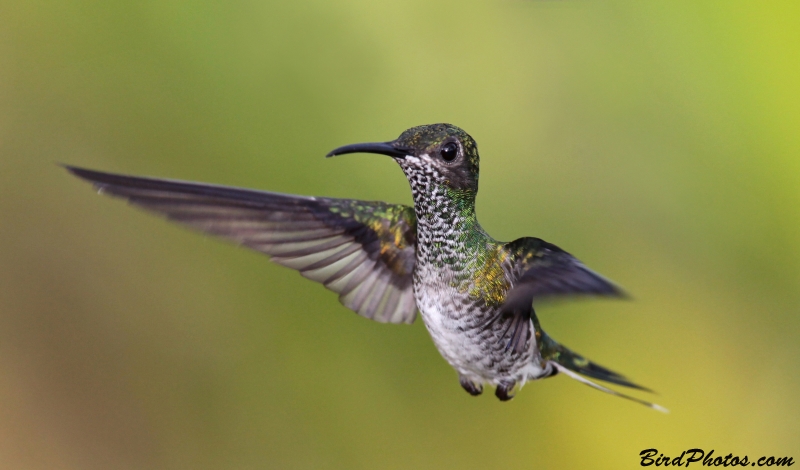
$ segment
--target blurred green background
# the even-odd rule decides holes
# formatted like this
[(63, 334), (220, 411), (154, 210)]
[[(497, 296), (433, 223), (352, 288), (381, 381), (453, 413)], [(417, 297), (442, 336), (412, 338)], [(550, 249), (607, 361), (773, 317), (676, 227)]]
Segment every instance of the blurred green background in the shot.
[[(20, 469), (498, 468), (611, 469), (639, 467), (639, 451), (652, 446), (671, 456), (696, 446), (721, 454), (800, 456), (800, 4), (793, 2), (440, 1), (232, 2), (153, 0), (132, 2), (7, 0), (0, 3), (0, 467)], [(407, 182), (391, 159), (357, 154), (326, 161), (322, 155), (340, 144), (393, 139), (408, 126), (445, 121), (464, 127), (480, 143), (482, 166), (478, 214), (485, 229), (500, 240), (532, 234), (557, 244), (624, 286), (635, 297), (632, 302), (586, 301), (543, 306), (539, 315), (546, 330), (570, 347), (660, 392), (653, 399), (672, 410), (668, 416), (598, 392), (563, 377), (529, 384), (511, 403), (467, 396), (419, 323), (410, 327), (375, 324), (344, 309), (332, 293), (257, 254), (176, 226), (92, 192), (89, 186), (66, 174), (56, 161), (119, 172), (204, 181), (293, 193), (411, 202)]]

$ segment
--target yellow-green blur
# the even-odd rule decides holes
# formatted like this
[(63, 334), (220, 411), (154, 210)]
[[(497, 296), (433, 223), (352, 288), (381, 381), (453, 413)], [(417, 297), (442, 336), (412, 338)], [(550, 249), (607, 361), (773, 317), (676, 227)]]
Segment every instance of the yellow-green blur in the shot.
[[(156, 0), (129, 2), (11, 0), (0, 3), (0, 468), (19, 469), (612, 469), (639, 468), (639, 452), (650, 447), (673, 457), (692, 447), (739, 455), (800, 457), (800, 32), (800, 3), (725, 1), (470, 1), (228, 2)], [(291, 193), (411, 204), (408, 183), (391, 158), (360, 154), (324, 159), (329, 150), (351, 142), (389, 141), (411, 126), (447, 121), (464, 129), (478, 142), (482, 164), (477, 216), (486, 232), (499, 241), (534, 235), (557, 245), (622, 286), (633, 300), (567, 302), (536, 306), (543, 329), (570, 348), (659, 392), (635, 394), (670, 408), (668, 416), (593, 390), (563, 376), (532, 383), (510, 403), (499, 403), (489, 391), (477, 399), (467, 395), (418, 322), (412, 326), (373, 323), (340, 306), (335, 294), (253, 252), (177, 226), (92, 191), (56, 164), (60, 162), (115, 172), (202, 181)]]

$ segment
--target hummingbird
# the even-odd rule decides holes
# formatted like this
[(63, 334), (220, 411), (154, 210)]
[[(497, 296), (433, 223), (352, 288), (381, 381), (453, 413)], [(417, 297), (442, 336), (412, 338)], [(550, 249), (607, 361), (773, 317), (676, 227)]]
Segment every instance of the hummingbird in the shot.
[(412, 323), (419, 314), (438, 351), (457, 372), (460, 384), (471, 396), (481, 395), (485, 384), (494, 387), (497, 399), (509, 401), (526, 382), (563, 374), (599, 390), (666, 412), (663, 407), (600, 385), (591, 379), (645, 391), (651, 391), (559, 344), (543, 330), (533, 308), (534, 301), (550, 297), (577, 296), (625, 297), (621, 287), (591, 270), (566, 251), (539, 238), (525, 237), (509, 242), (496, 241), (478, 224), (475, 209), (479, 175), (479, 156), (476, 141), (462, 129), (450, 124), (440, 123), (409, 128), (393, 141), (350, 144), (332, 150), (327, 157), (358, 153), (386, 155), (398, 163), (410, 184), (414, 207), (383, 202), (294, 195), (175, 180), (123, 175), (64, 165), (70, 173), (92, 183), (100, 193), (125, 199), (130, 203), (197, 230), (227, 239), (270, 256), (273, 261), (289, 268), (337, 293), (342, 304), (362, 316), (383, 323)]

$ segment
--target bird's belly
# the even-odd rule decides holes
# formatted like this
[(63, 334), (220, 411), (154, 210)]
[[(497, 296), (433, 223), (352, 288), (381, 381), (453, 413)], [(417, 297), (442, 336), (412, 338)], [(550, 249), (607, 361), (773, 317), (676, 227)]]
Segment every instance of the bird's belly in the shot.
[(495, 313), (494, 309), (488, 310), (479, 308), (477, 303), (461, 297), (457, 292), (433, 292), (427, 289), (417, 289), (415, 293), (417, 305), (427, 329), (440, 353), (459, 374), (473, 380), (495, 384), (509, 380), (523, 383), (527, 380), (542, 375), (544, 367), (533, 335), (524, 352), (518, 353), (506, 347), (508, 337), (503, 335), (504, 328), (500, 323), (488, 328), (484, 324)]

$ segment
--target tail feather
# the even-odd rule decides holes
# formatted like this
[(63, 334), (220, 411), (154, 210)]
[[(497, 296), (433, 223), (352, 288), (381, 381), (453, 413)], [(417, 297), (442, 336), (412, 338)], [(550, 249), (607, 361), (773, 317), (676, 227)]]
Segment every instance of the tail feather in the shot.
[(563, 373), (576, 380), (598, 390), (602, 391), (621, 398), (627, 399), (664, 413), (668, 413), (669, 410), (657, 404), (633, 397), (602, 386), (585, 378), (570, 370), (556, 362), (553, 363), (559, 372)]
[(542, 332), (541, 350), (543, 358), (550, 361), (558, 371), (578, 381), (598, 390), (639, 403), (650, 408), (666, 413), (667, 409), (659, 405), (614, 391), (589, 380), (581, 375), (607, 382), (653, 393), (651, 390), (632, 382), (622, 375), (592, 362), (556, 342)]
[(565, 368), (583, 375), (589, 377), (611, 383), (652, 393), (652, 390), (632, 382), (622, 375), (590, 361), (582, 356), (557, 343), (544, 333), (543, 336), (543, 357), (549, 359)]

